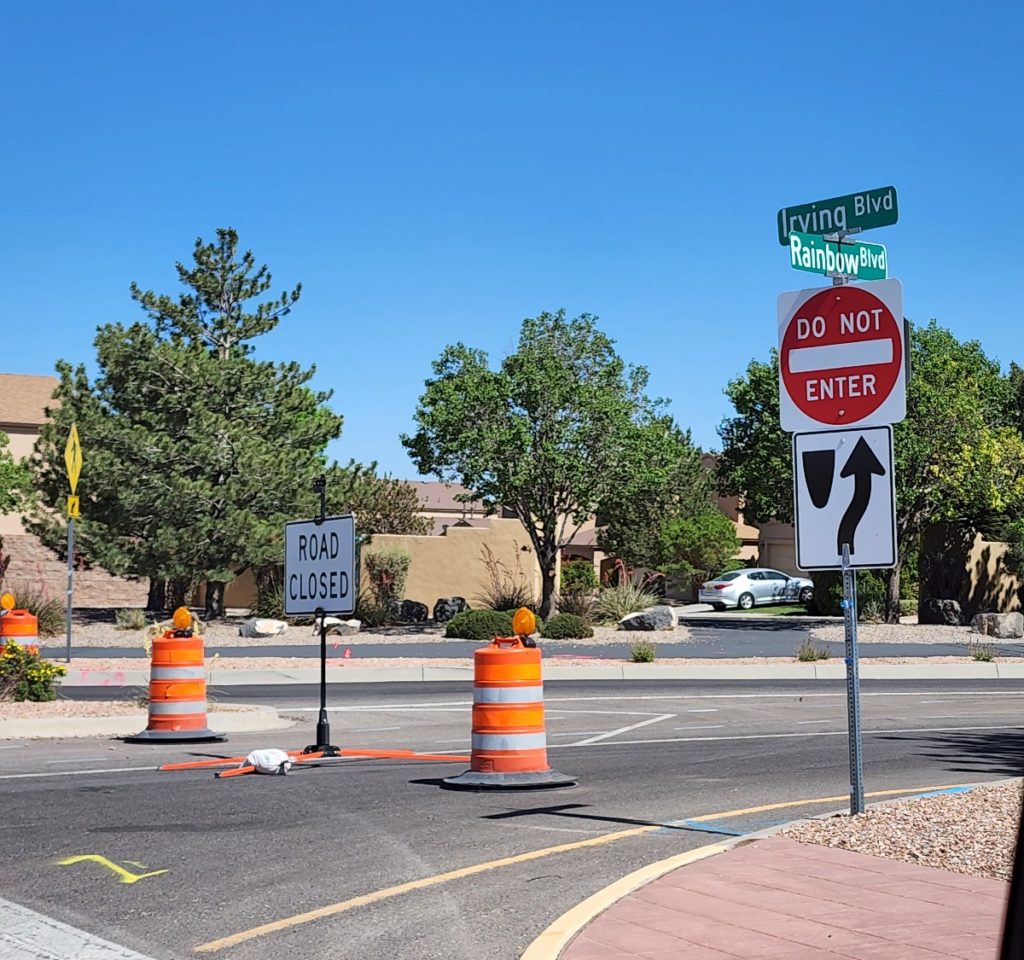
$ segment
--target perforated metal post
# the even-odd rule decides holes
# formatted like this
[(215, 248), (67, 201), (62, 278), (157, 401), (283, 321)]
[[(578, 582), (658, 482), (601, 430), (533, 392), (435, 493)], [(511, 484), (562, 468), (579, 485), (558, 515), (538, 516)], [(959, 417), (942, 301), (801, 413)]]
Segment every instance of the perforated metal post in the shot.
[(848, 708), (848, 727), (850, 786), (850, 804), (851, 814), (863, 813), (865, 804), (864, 796), (859, 676), (859, 658), (857, 628), (858, 617), (856, 587), (856, 571), (850, 567), (850, 551), (848, 543), (842, 546), (843, 601), (845, 632), (845, 654)]

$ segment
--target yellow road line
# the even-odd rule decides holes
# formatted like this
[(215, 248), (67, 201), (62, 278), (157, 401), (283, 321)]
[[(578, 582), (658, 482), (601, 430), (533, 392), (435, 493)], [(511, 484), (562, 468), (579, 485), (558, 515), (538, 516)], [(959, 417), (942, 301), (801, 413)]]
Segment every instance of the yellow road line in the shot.
[[(651, 824), (536, 850), (474, 865), (389, 887), (255, 927), (195, 946), (194, 952), (201, 953), (217, 952), (266, 935), (332, 916), (408, 893), (482, 873), (539, 859), (557, 854), (600, 846), (664, 829), (661, 824)], [(828, 797), (780, 802), (687, 818), (692, 822), (704, 822), (783, 809), (847, 801), (849, 796)], [(873, 797), (929, 792), (963, 786), (956, 784), (877, 791), (865, 795)]]

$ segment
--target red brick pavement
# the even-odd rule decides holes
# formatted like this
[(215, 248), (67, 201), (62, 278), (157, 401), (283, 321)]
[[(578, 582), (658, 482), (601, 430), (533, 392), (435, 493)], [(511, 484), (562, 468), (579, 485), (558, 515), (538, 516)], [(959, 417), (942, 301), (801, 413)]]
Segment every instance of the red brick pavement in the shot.
[(608, 960), (638, 957), (647, 960), (901, 960), (997, 960), (1008, 883), (772, 837), (678, 869), (623, 898), (589, 924), (561, 955), (563, 960)]

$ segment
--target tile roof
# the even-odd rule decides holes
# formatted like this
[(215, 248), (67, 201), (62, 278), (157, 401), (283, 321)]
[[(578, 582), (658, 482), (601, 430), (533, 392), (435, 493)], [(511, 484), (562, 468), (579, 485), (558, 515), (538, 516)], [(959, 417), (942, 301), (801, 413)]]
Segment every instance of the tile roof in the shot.
[(45, 408), (52, 404), (52, 395), (59, 382), (55, 377), (47, 376), (12, 374), (0, 374), (0, 423), (31, 426), (40, 425), (46, 421)]

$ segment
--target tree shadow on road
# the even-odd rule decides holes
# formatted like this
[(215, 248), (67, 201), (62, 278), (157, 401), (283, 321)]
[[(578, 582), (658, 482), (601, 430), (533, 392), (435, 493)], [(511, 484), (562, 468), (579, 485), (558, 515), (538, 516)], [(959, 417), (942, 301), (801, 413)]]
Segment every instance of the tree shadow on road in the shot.
[(952, 733), (937, 735), (894, 734), (878, 736), (877, 739), (919, 745), (918, 755), (934, 761), (939, 760), (944, 768), (952, 772), (982, 775), (998, 775), (1006, 777), (1016, 777), (1024, 775), (1024, 728), (1018, 730), (1006, 731)]

